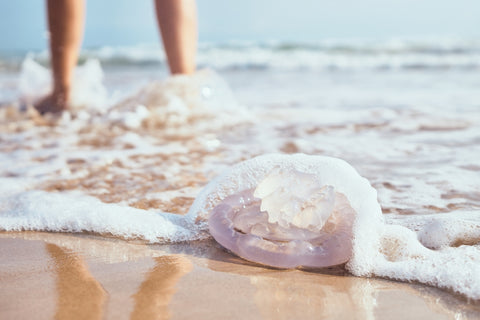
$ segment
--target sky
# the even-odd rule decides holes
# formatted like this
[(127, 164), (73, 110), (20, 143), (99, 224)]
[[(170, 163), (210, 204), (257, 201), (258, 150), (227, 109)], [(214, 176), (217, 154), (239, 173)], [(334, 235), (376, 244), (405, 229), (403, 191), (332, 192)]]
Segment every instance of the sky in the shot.
[[(474, 0), (302, 0), (197, 0), (199, 12), (199, 33), (200, 41), (211, 42), (224, 42), (229, 40), (250, 41), (267, 41), (271, 40), (298, 41), (302, 42), (336, 38), (384, 39), (397, 38), (440, 37), (455, 37), (480, 39), (480, 1)], [(122, 46), (159, 42), (159, 37), (153, 7), (153, 1), (145, 0), (89, 0), (87, 4), (87, 17), (83, 47)], [(46, 38), (45, 3), (39, 0), (21, 0), (17, 1), (0, 1), (0, 51), (40, 50), (46, 48)]]

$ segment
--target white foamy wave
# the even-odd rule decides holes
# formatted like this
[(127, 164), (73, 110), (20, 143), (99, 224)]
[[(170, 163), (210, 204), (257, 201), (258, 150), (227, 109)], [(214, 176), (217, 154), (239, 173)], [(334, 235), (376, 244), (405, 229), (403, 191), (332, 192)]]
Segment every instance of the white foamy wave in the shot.
[(392, 215), (385, 215), (387, 223), (404, 226), (416, 232), (421, 243), (428, 248), (433, 249), (444, 249), (448, 247), (458, 247), (465, 244), (474, 244), (480, 242), (480, 211), (456, 211), (449, 213), (444, 213), (432, 215), (416, 215), (412, 216)]
[(300, 44), (254, 45), (222, 46), (209, 46), (199, 53), (198, 61), (202, 65), (208, 65), (217, 69), (261, 69), (284, 70), (319, 70), (323, 71), (348, 70), (392, 70), (415, 69), (475, 69), (480, 68), (480, 45), (476, 43), (462, 48), (445, 48), (433, 45), (412, 45), (404, 44), (396, 46), (389, 43), (356, 45), (355, 43), (333, 45), (323, 44), (318, 45)]
[[(393, 40), (385, 41), (333, 40), (314, 43), (292, 43), (284, 42), (254, 43), (236, 42), (215, 44), (207, 43), (200, 45), (197, 59), (200, 66), (213, 68), (221, 70), (228, 69), (262, 69), (285, 70), (311, 69), (320, 70), (350, 70), (365, 69), (382, 70), (425, 69), (480, 68), (480, 42), (448, 39), (428, 39), (424, 40)], [(166, 61), (165, 55), (158, 46), (150, 46), (143, 45), (131, 47), (103, 47), (97, 50), (90, 50), (85, 52), (85, 57), (100, 59), (103, 63), (124, 64), (140, 64), (159, 63), (165, 65)]]
[[(61, 118), (57, 120), (56, 125), (69, 129), (74, 128), (80, 129), (86, 125), (120, 126), (125, 129), (156, 128), (161, 128), (167, 132), (177, 135), (183, 134), (190, 135), (193, 127), (199, 132), (203, 132), (248, 121), (251, 117), (246, 111), (244, 107), (238, 104), (231, 90), (226, 82), (212, 70), (208, 69), (201, 70), (190, 76), (179, 75), (173, 76), (163, 81), (152, 82), (144, 86), (135, 93), (130, 92), (109, 94), (103, 82), (103, 71), (98, 60), (89, 60), (84, 64), (76, 68), (72, 89), (71, 108), (63, 113)], [(31, 106), (52, 91), (51, 72), (28, 56), (23, 62), (19, 80), (19, 92), (21, 104)], [(220, 113), (224, 115), (220, 118), (216, 116)], [(40, 118), (36, 120), (42, 122)]]
[[(204, 69), (190, 76), (182, 75), (176, 75), (162, 82), (154, 82), (144, 87), (137, 93), (118, 103), (109, 110), (108, 115), (110, 120), (119, 121), (128, 127), (137, 128), (142, 124), (151, 127), (161, 128), (167, 131), (174, 130), (177, 135), (182, 131), (187, 134), (192, 132), (192, 123), (200, 133), (213, 129), (231, 125), (246, 121), (250, 116), (242, 106), (238, 104), (231, 90), (226, 82), (212, 70)], [(217, 116), (221, 113), (222, 117)]]
[[(270, 42), (262, 43), (246, 42), (204, 43), (200, 44), (197, 57), (198, 64), (202, 68), (206, 67), (220, 70), (241, 69), (298, 70), (305, 69), (331, 71), (340, 70), (392, 70), (415, 69), (480, 69), (480, 42), (477, 38), (472, 40), (447, 38), (433, 39), (394, 39), (381, 41), (365, 40), (325, 40), (317, 42), (298, 43), (294, 42)], [(128, 65), (142, 66), (155, 65), (167, 66), (166, 56), (160, 45), (139, 44), (134, 46), (107, 46), (82, 50), (81, 57), (86, 60), (91, 59), (99, 60), (102, 64), (115, 66)], [(36, 60), (46, 63), (49, 58), (48, 51), (32, 54)], [(10, 63), (19, 63), (15, 59)]]
[(1, 179), (0, 183), (1, 187), (0, 191), (3, 195), (0, 199), (0, 229), (6, 231), (22, 231), (27, 230), (65, 232), (94, 232), (100, 234), (120, 237), (126, 239), (141, 239), (150, 242), (174, 242), (199, 239), (206, 237), (189, 217), (160, 212), (142, 210), (117, 204), (106, 204), (95, 198), (73, 193), (54, 193), (34, 190), (30, 191), (19, 191), (15, 192), (9, 191), (11, 185), (16, 186), (19, 182), (6, 179)]
[[(266, 155), (252, 159), (235, 166), (209, 184), (199, 195), (189, 211), (189, 217), (202, 217), (206, 220), (210, 211), (225, 198), (240, 191), (254, 188), (275, 167), (288, 168), (315, 175), (322, 185), (331, 185), (346, 196), (352, 207), (356, 212), (356, 219), (354, 224), (353, 255), (346, 267), (357, 276), (380, 276), (406, 281), (417, 281), (439, 287), (450, 289), (474, 299), (480, 299), (480, 233), (478, 232), (480, 224), (480, 214), (466, 214), (462, 216), (456, 215), (453, 220), (446, 216), (430, 216), (427, 223), (423, 216), (399, 217), (389, 220), (389, 223), (399, 222), (405, 226), (394, 224), (385, 224), (375, 189), (350, 166), (340, 159), (296, 154), (298, 155)], [(424, 245), (438, 249), (433, 251)], [(440, 228), (444, 231), (438, 234)]]
[[(74, 82), (72, 88), (71, 106), (76, 109), (81, 108), (86, 109), (86, 108), (98, 111), (103, 110), (112, 102), (108, 100), (106, 88), (103, 84), (103, 71), (98, 60), (87, 60), (85, 64), (75, 69)], [(52, 89), (52, 79), (50, 70), (40, 65), (29, 56), (23, 62), (19, 82), (19, 94), (26, 103), (31, 104), (50, 93)]]

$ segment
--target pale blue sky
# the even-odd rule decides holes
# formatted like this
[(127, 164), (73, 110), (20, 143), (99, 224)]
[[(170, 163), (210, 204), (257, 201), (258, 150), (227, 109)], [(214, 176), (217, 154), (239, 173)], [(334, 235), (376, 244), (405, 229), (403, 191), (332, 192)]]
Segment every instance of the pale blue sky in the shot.
[[(455, 37), (480, 38), (480, 0), (327, 0), (198, 0), (201, 41), (249, 40), (256, 41), (270, 40), (313, 41), (329, 38), (362, 38), (381, 39), (399, 37), (448, 36)], [(87, 22), (84, 40), (84, 47), (93, 47), (105, 45), (131, 45), (139, 43), (155, 43), (158, 39), (152, 1), (146, 0), (89, 0), (87, 4)], [(20, 0), (18, 1), (1, 1), (0, 6), (0, 51), (7, 51), (41, 49), (46, 47), (45, 32), (45, 13), (44, 2), (39, 0)]]

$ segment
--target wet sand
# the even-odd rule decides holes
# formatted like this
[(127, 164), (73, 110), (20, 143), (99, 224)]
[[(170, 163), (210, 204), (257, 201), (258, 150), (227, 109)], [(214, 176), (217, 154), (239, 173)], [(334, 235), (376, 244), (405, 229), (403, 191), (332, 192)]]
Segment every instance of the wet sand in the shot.
[(171, 245), (150, 245), (94, 236), (32, 232), (7, 233), (3, 232), (0, 237), (0, 319), (192, 319), (404, 319), (408, 318), (431, 319), (478, 319), (480, 315), (480, 303), (470, 301), (451, 293), (423, 285), (402, 283), (380, 279), (357, 278), (347, 274), (342, 268), (319, 270), (278, 270), (255, 265), (242, 260), (223, 250), (212, 240)]

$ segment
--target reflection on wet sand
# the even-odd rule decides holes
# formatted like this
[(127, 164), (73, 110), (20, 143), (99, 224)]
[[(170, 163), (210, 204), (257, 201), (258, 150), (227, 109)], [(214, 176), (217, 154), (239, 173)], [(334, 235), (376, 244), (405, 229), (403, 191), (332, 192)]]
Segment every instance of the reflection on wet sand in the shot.
[[(206, 262), (206, 267), (215, 272), (232, 273), (247, 277), (256, 290), (253, 299), (263, 319), (363, 319), (367, 320), (382, 319), (389, 313), (388, 319), (403, 319), (415, 314), (417, 318), (454, 319), (473, 319), (478, 317), (480, 309), (474, 305), (460, 304), (456, 297), (436, 289), (419, 285), (398, 283), (387, 280), (373, 279), (354, 277), (350, 275), (341, 267), (336, 267), (314, 271), (304, 270), (281, 270), (268, 268), (252, 264), (223, 251), (219, 250), (213, 253)], [(409, 308), (405, 309), (406, 304)]]
[(294, 319), (298, 318), (305, 319), (374, 319), (375, 301), (374, 291), (368, 279), (345, 276), (345, 272), (341, 268), (329, 269), (330, 274), (319, 275), (318, 273), (299, 270), (285, 270), (267, 269), (262, 267), (236, 268), (241, 272), (235, 272), (230, 263), (223, 263), (222, 261), (210, 260), (207, 265), (211, 270), (231, 273), (232, 271), (248, 277), (251, 283), (256, 289), (254, 296), (254, 301), (262, 317), (266, 319)]
[[(104, 317), (104, 309), (108, 294), (97, 280), (92, 276), (83, 260), (79, 255), (71, 253), (69, 250), (55, 244), (47, 243), (46, 249), (53, 261), (55, 268), (58, 299), (55, 319), (100, 319)], [(134, 300), (134, 309), (131, 315), (130, 319), (169, 319), (171, 315), (168, 306), (176, 291), (175, 288), (179, 280), (193, 269), (192, 263), (182, 255), (170, 255), (153, 258), (156, 264), (146, 275), (137, 292), (132, 296)], [(152, 253), (146, 250), (146, 256)], [(64, 239), (62, 243), (70, 243)]]
[[(314, 275), (301, 274), (301, 271), (285, 272), (270, 276), (250, 276), (250, 281), (257, 289), (254, 299), (263, 317), (267, 319), (291, 319), (299, 317), (306, 319), (374, 319), (374, 297), (364, 290), (369, 288), (368, 280), (346, 277), (342, 277), (325, 275), (320, 278)], [(352, 315), (352, 310), (356, 311)]]
[(175, 292), (175, 287), (180, 278), (191, 271), (193, 268), (191, 263), (187, 258), (176, 255), (169, 255), (155, 258), (156, 264), (154, 268), (148, 273), (145, 280), (141, 285), (138, 292), (133, 296), (135, 301), (135, 306), (130, 318), (134, 320), (165, 319), (169, 319), (171, 315), (168, 306)]
[(75, 254), (69, 252), (53, 244), (46, 244), (46, 249), (52, 258), (57, 276), (56, 284), (58, 296), (57, 310), (55, 316), (56, 319), (101, 319), (106, 299), (106, 294), (102, 287), (95, 278), (91, 275), (82, 259)]
[(268, 268), (246, 262), (223, 251), (219, 250), (213, 254), (208, 262), (208, 268), (217, 272), (235, 273), (249, 278), (250, 283), (255, 287), (254, 301), (262, 317), (266, 319), (350, 319), (374, 319), (375, 301), (374, 291), (370, 279), (360, 278), (349, 276), (342, 266), (323, 269), (321, 273), (304, 270), (283, 270)]

